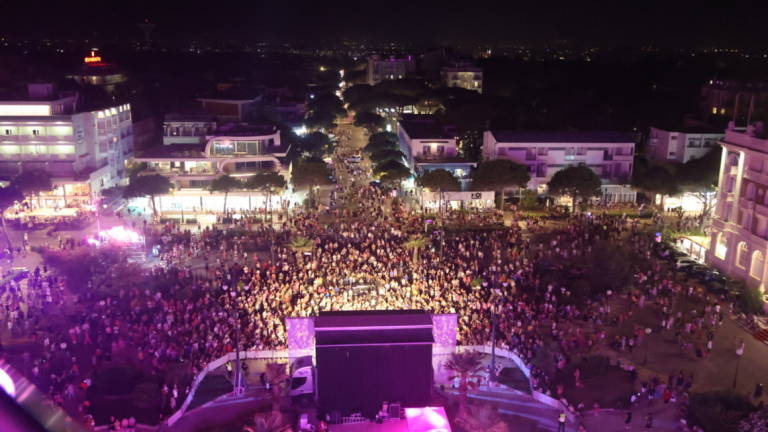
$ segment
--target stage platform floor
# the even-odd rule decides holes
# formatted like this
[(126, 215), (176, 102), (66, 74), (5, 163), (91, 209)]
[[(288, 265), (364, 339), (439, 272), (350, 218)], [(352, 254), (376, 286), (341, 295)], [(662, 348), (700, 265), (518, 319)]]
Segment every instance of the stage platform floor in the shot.
[(346, 424), (330, 425), (329, 430), (332, 432), (409, 432), (408, 420), (389, 420), (379, 424), (373, 422), (353, 424)]

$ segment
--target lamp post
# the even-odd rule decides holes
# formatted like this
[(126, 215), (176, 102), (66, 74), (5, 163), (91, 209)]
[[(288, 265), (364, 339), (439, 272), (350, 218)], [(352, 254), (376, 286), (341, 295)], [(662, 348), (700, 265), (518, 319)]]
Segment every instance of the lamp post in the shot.
[(231, 294), (234, 304), (235, 332), (235, 372), (234, 376), (235, 382), (233, 386), (235, 395), (241, 394), (242, 386), (241, 374), (240, 345), (240, 322), (238, 308), (238, 286), (236, 283), (232, 288)]
[(736, 389), (740, 364), (740, 361), (744, 353), (745, 345), (744, 341), (742, 340), (736, 350), (737, 359), (736, 364), (733, 382), (732, 385), (733, 389)]
[(496, 337), (497, 315), (495, 309), (495, 305), (491, 305), (491, 326), (492, 324), (491, 333), (491, 360), (489, 374), (489, 381), (495, 382), (497, 380), (496, 373), (496, 355), (495, 351), (496, 341)]

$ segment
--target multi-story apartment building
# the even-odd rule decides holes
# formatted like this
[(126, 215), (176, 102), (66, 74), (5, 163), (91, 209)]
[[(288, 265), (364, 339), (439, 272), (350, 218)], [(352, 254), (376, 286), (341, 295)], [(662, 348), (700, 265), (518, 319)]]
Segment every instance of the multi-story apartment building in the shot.
[[(146, 173), (153, 174), (157, 173), (169, 177), (175, 189), (169, 194), (159, 197), (156, 203), (158, 211), (196, 213), (213, 211), (222, 213), (224, 204), (224, 193), (210, 192), (209, 188), (212, 180), (224, 174), (243, 179), (262, 171), (274, 171), (288, 177), (288, 165), (285, 159), (289, 147), (281, 142), (280, 131), (274, 126), (249, 126), (232, 123), (222, 126), (204, 137), (204, 141), (199, 143), (174, 143), (149, 149), (135, 158), (135, 162), (147, 164)], [(265, 207), (264, 195), (258, 192), (241, 190), (228, 193), (227, 201), (227, 211), (237, 212)], [(279, 202), (279, 197), (272, 204)]]
[(458, 87), (482, 93), (483, 83), (483, 69), (467, 63), (455, 63), (442, 68), (441, 74), (444, 84), (448, 87)]
[(441, 124), (431, 115), (403, 114), (397, 125), (397, 134), (401, 150), (406, 156), (406, 162), (418, 175), (436, 169), (444, 169), (450, 171), (465, 186), (469, 183), (470, 170), (477, 164), (460, 158), (457, 145), (457, 133), (455, 127)]
[(692, 159), (702, 157), (718, 145), (718, 141), (723, 138), (724, 134), (711, 128), (699, 127), (670, 129), (651, 127), (649, 137), (648, 156), (653, 160), (660, 162), (672, 162), (685, 163)]
[(749, 126), (746, 131), (734, 129), (732, 122), (720, 143), (723, 148), (719, 182), (718, 197), (710, 232), (710, 247), (707, 256), (708, 263), (719, 268), (734, 277), (744, 278), (750, 286), (760, 286), (766, 278), (766, 270), (765, 261), (768, 254), (768, 137), (761, 126)]
[(584, 165), (592, 169), (603, 181), (601, 200), (612, 202), (634, 202), (637, 194), (629, 185), (632, 174), (635, 143), (635, 137), (631, 134), (604, 131), (596, 132), (565, 132), (490, 130), (483, 133), (483, 156), (486, 161), (501, 158), (512, 160), (529, 167), (531, 179), (527, 187), (541, 194), (546, 193), (547, 183), (558, 170), (575, 165)]
[(744, 125), (742, 121), (747, 120), (751, 112), (765, 111), (768, 107), (768, 82), (712, 79), (703, 85), (700, 95), (700, 115), (705, 118), (709, 116), (714, 116), (729, 119), (735, 119), (739, 125)]
[(124, 177), (125, 163), (133, 154), (131, 109), (128, 104), (102, 107), (98, 109), (81, 109), (77, 92), (57, 93), (51, 83), (38, 84), (28, 84), (28, 96), (0, 101), (0, 177), (9, 180), (23, 171), (41, 169), (49, 172), (55, 187), (53, 191), (41, 194), (39, 199), (33, 202), (34, 206), (45, 208), (76, 207), (90, 203), (92, 198), (98, 197), (101, 190), (120, 184)]
[(374, 85), (386, 80), (393, 80), (405, 78), (408, 73), (415, 71), (415, 64), (411, 56), (399, 58), (392, 56), (384, 58), (378, 55), (373, 55), (367, 58), (368, 63), (367, 72), (367, 84)]

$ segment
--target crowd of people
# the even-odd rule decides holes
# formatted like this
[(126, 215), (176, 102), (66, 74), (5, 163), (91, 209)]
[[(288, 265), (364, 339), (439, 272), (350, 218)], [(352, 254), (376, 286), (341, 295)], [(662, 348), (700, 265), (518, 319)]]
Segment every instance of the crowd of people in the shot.
[[(243, 217), (226, 226), (207, 227), (196, 233), (174, 224), (146, 226), (148, 242), (160, 244), (160, 266), (121, 285), (119, 290), (108, 295), (82, 294), (64, 317), (65, 327), (43, 317), (55, 304), (70, 305), (62, 278), (45, 268), (35, 270), (23, 291), (14, 280), (2, 285), (0, 313), (12, 330), (43, 343), (44, 349), (17, 362), (23, 372), (71, 413), (85, 418), (91, 411), (86, 393), (92, 371), (112, 361), (116, 353), (136, 367), (163, 378), (162, 416), (178, 409), (189, 391), (190, 380), (209, 362), (236, 349), (286, 349), (285, 317), (313, 316), (328, 310), (416, 309), (458, 314), (460, 344), (486, 344), (490, 339), (492, 322), (497, 321), (500, 345), (515, 351), (532, 367), (532, 385), (539, 390), (564, 397), (551, 377), (575, 358), (603, 345), (626, 351), (641, 344), (646, 329), (608, 339), (605, 328), (625, 322), (635, 311), (653, 304), (661, 308), (663, 317), (653, 331), (673, 331), (683, 350), (703, 358), (712, 348), (713, 335), (724, 315), (716, 301), (702, 309), (679, 313), (674, 305), (677, 296), (694, 294), (653, 259), (637, 271), (635, 287), (629, 294), (631, 309), (619, 312), (612, 309), (614, 292), (579, 299), (567, 280), (555, 282), (542, 276), (541, 262), (560, 262), (588, 253), (597, 239), (622, 242), (639, 256), (647, 256), (653, 239), (642, 234), (636, 222), (620, 216), (573, 216), (547, 231), (545, 219), (514, 217), (512, 223), (500, 228), (501, 214), (493, 212), (474, 216), (473, 222), (489, 229), (444, 231), (437, 223), (425, 232), (424, 216), (381, 186), (359, 180), (367, 174), (351, 154), (340, 152), (333, 158), (338, 182), (331, 194), (330, 206), (321, 211), (304, 209), (268, 217)], [(536, 360), (543, 354), (551, 358), (554, 370)], [(309, 239), (309, 246), (292, 246), (292, 239)], [(537, 233), (555, 232), (544, 241), (537, 241)], [(449, 217), (465, 217), (457, 213), (448, 213)]]

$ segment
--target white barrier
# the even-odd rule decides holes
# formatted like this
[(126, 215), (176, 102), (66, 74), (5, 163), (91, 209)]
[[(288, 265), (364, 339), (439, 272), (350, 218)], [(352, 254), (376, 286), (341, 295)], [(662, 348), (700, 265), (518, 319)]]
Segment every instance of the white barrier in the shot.
[[(534, 389), (531, 383), (530, 369), (520, 357), (513, 351), (497, 347), (495, 351), (496, 355), (511, 360), (521, 370), (528, 380), (531, 394), (534, 399), (550, 407), (566, 412), (570, 420), (574, 420), (576, 415), (568, 406), (561, 401), (551, 397)], [(179, 409), (164, 422), (170, 427), (182, 417), (191, 403), (200, 384), (208, 373), (219, 368), (227, 363), (236, 359), (235, 353), (231, 352), (209, 363), (195, 378), (186, 399)], [(288, 350), (264, 350), (256, 351), (240, 351), (240, 359), (256, 359), (287, 360), (297, 357), (293, 355), (289, 356)], [(457, 346), (456, 352), (478, 351), (487, 354), (491, 354), (492, 350), (491, 344), (483, 345)], [(312, 352), (301, 353), (307, 355), (312, 355)]]
[[(551, 397), (534, 389), (531, 383), (530, 369), (514, 351), (510, 351), (506, 349), (497, 347), (495, 350), (496, 355), (506, 358), (514, 362), (519, 369), (521, 370), (528, 380), (532, 397), (536, 400), (546, 405), (561, 411), (565, 412), (570, 421), (575, 421), (576, 413), (566, 404), (561, 401)], [(456, 352), (476, 351), (488, 354), (492, 353), (492, 348), (489, 343), (488, 345), (458, 346)]]
[[(184, 414), (191, 403), (200, 384), (209, 372), (217, 369), (224, 365), (228, 362), (237, 360), (234, 352), (230, 352), (219, 358), (207, 364), (200, 373), (198, 373), (190, 387), (190, 391), (181, 407), (164, 422), (170, 427), (179, 420)], [(254, 351), (251, 350), (247, 351), (239, 351), (240, 360), (247, 359), (267, 359), (274, 360), (289, 359), (288, 350), (264, 350)]]

